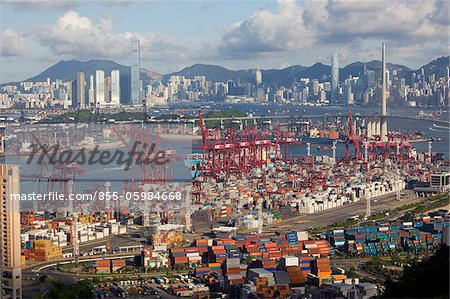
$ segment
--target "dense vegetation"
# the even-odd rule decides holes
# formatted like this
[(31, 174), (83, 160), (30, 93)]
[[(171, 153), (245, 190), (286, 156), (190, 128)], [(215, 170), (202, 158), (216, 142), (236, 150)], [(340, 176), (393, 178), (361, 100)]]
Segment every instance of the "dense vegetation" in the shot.
[(395, 281), (389, 279), (386, 281), (385, 290), (381, 296), (383, 298), (448, 298), (449, 290), (449, 246), (443, 245), (435, 254), (419, 262), (413, 262), (405, 267), (403, 276), (399, 280)]
[[(203, 113), (203, 117), (205, 124), (209, 127), (219, 127), (220, 125), (220, 121), (216, 120), (208, 120), (208, 118), (228, 118), (239, 117), (243, 117), (247, 116), (246, 113), (238, 110), (230, 109), (226, 109), (228, 110), (223, 110), (211, 111), (204, 114)], [(248, 127), (253, 125), (253, 120), (251, 120), (247, 122)]]
[(203, 116), (205, 119), (210, 118), (222, 118), (241, 117), (245, 117), (246, 115), (246, 113), (238, 110), (230, 109), (228, 110), (223, 110), (211, 111), (204, 114)]
[(58, 299), (69, 298), (73, 299), (80, 298), (86, 299), (89, 298), (93, 298), (93, 286), (91, 283), (83, 281), (79, 282), (75, 285), (69, 286), (64, 286), (60, 281), (53, 281), (52, 284), (52, 288), (49, 292), (44, 298), (53, 298)]
[[(78, 114), (78, 123), (85, 123), (89, 122), (91, 117), (93, 122), (100, 120), (104, 118), (109, 119), (114, 119), (117, 121), (123, 121), (142, 120), (142, 112), (124, 112), (124, 111), (112, 114), (106, 113), (95, 114), (95, 113), (90, 114), (90, 110), (86, 109), (81, 109)], [(58, 123), (67, 121), (71, 118), (70, 122), (72, 122), (76, 119), (77, 113), (76, 111), (71, 111), (64, 114), (58, 115), (53, 117), (53, 119), (49, 122), (54, 122)]]

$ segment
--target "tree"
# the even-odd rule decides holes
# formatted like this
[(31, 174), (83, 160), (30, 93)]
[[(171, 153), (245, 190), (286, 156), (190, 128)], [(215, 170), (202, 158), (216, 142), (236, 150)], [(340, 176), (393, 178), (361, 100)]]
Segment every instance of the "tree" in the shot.
[(381, 296), (383, 298), (448, 298), (449, 284), (449, 247), (443, 244), (436, 254), (425, 259), (420, 262), (416, 261), (412, 261), (411, 264), (405, 267), (403, 275), (397, 282), (390, 279), (386, 280), (385, 290)]

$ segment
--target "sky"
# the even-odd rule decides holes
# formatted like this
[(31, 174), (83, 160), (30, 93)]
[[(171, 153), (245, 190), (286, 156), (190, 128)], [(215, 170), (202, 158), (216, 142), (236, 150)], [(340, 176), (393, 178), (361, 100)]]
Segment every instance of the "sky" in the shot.
[(329, 64), (332, 52), (338, 53), (341, 67), (355, 61), (369, 61), (380, 58), (381, 42), (386, 42), (386, 53), (388, 62), (403, 64), (411, 68), (417, 68), (438, 57), (449, 55), (450, 21), (450, 1), (390, 0), (326, 0), (234, 1), (198, 0), (194, 1), (140, 0), (67, 1), (61, 0), (48, 1), (36, 0), (1, 0), (0, 5), (0, 82), (20, 81), (38, 74), (59, 61), (75, 59), (84, 61), (92, 59), (107, 59), (130, 66), (130, 40), (136, 38), (141, 42), (141, 67), (162, 74), (176, 71), (196, 63), (216, 64), (232, 69), (263, 68), (281, 68), (295, 64), (308, 66), (318, 62)]

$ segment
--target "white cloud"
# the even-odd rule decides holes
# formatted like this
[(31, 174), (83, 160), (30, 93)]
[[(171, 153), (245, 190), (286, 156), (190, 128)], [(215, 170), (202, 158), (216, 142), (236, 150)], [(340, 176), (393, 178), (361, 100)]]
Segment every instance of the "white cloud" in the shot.
[(0, 33), (0, 45), (1, 55), (6, 57), (15, 56), (21, 56), (25, 54), (24, 39), (22, 33), (10, 28), (6, 28), (3, 32)]
[[(104, 58), (118, 60), (129, 59), (130, 53), (130, 40), (136, 38), (140, 40), (141, 50), (141, 59), (157, 60), (162, 59), (166, 60), (175, 59), (183, 60), (186, 59), (188, 49), (183, 44), (182, 40), (167, 34), (157, 33), (151, 33), (147, 34), (132, 32), (115, 32), (113, 26), (112, 20), (108, 18), (102, 18), (97, 24), (87, 17), (81, 16), (77, 11), (68, 11), (60, 17), (55, 25), (40, 28), (37, 38), (42, 45), (49, 48), (51, 53), (62, 58), (68, 59), (72, 58), (81, 59)], [(185, 52), (179, 49), (185, 49)]]
[(292, 1), (278, 1), (278, 12), (273, 12), (267, 7), (255, 12), (249, 19), (233, 24), (224, 34), (219, 50), (220, 55), (233, 56), (247, 55), (250, 56), (256, 53), (272, 52), (309, 47), (313, 44), (314, 37), (305, 25), (300, 15), (298, 15), (299, 10), (297, 4)]
[(290, 50), (304, 50), (329, 47), (331, 52), (335, 49), (340, 49), (343, 53), (350, 52), (356, 48), (364, 48), (360, 43), (371, 44), (378, 43), (383, 40), (393, 45), (401, 42), (404, 49), (409, 44), (413, 49), (417, 43), (427, 43), (429, 48), (423, 50), (432, 53), (441, 48), (438, 41), (446, 35), (448, 43), (449, 24), (448, 13), (448, 1), (399, 1), (379, 0), (367, 1), (343, 0), (303, 1), (299, 2), (286, 0), (277, 2), (277, 9), (264, 8), (254, 13), (250, 17), (231, 26), (223, 35), (218, 50), (219, 54), (232, 58), (246, 58), (251, 56)]

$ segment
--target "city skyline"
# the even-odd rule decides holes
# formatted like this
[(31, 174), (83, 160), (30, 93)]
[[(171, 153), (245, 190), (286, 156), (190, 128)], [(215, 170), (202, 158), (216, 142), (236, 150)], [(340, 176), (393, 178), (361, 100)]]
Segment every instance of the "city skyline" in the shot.
[[(1, 82), (23, 80), (59, 60), (69, 60), (110, 59), (126, 65), (131, 64), (130, 41), (136, 38), (141, 41), (141, 67), (160, 73), (168, 73), (196, 63), (217, 64), (233, 69), (244, 68), (279, 68), (295, 64), (310, 65), (315, 62), (329, 63), (329, 57), (334, 52), (338, 53), (341, 66), (355, 60), (369, 61), (376, 57), (379, 43), (384, 40), (389, 46), (388, 53), (389, 61), (417, 68), (428, 61), (448, 54), (448, 48), (441, 34), (449, 28), (446, 2), (440, 1), (426, 3), (412, 2), (399, 2), (386, 13), (385, 22), (378, 22), (373, 13), (381, 13), (385, 9), (382, 1), (362, 2), (346, 1), (329, 2), (321, 1), (313, 7), (310, 2), (298, 2), (248, 1), (233, 5), (218, 1), (214, 2), (163, 3), (138, 1), (100, 2), (91, 3), (73, 2), (56, 3), (19, 0), (2, 2), (2, 22), (0, 22), (2, 63)], [(139, 16), (151, 13), (148, 22), (138, 22)], [(350, 18), (338, 26), (330, 26), (350, 14)], [(34, 8), (46, 13), (34, 14)], [(33, 22), (35, 28), (29, 29), (29, 21)], [(22, 15), (25, 22), (13, 16)], [(164, 18), (170, 10), (172, 18)]]

